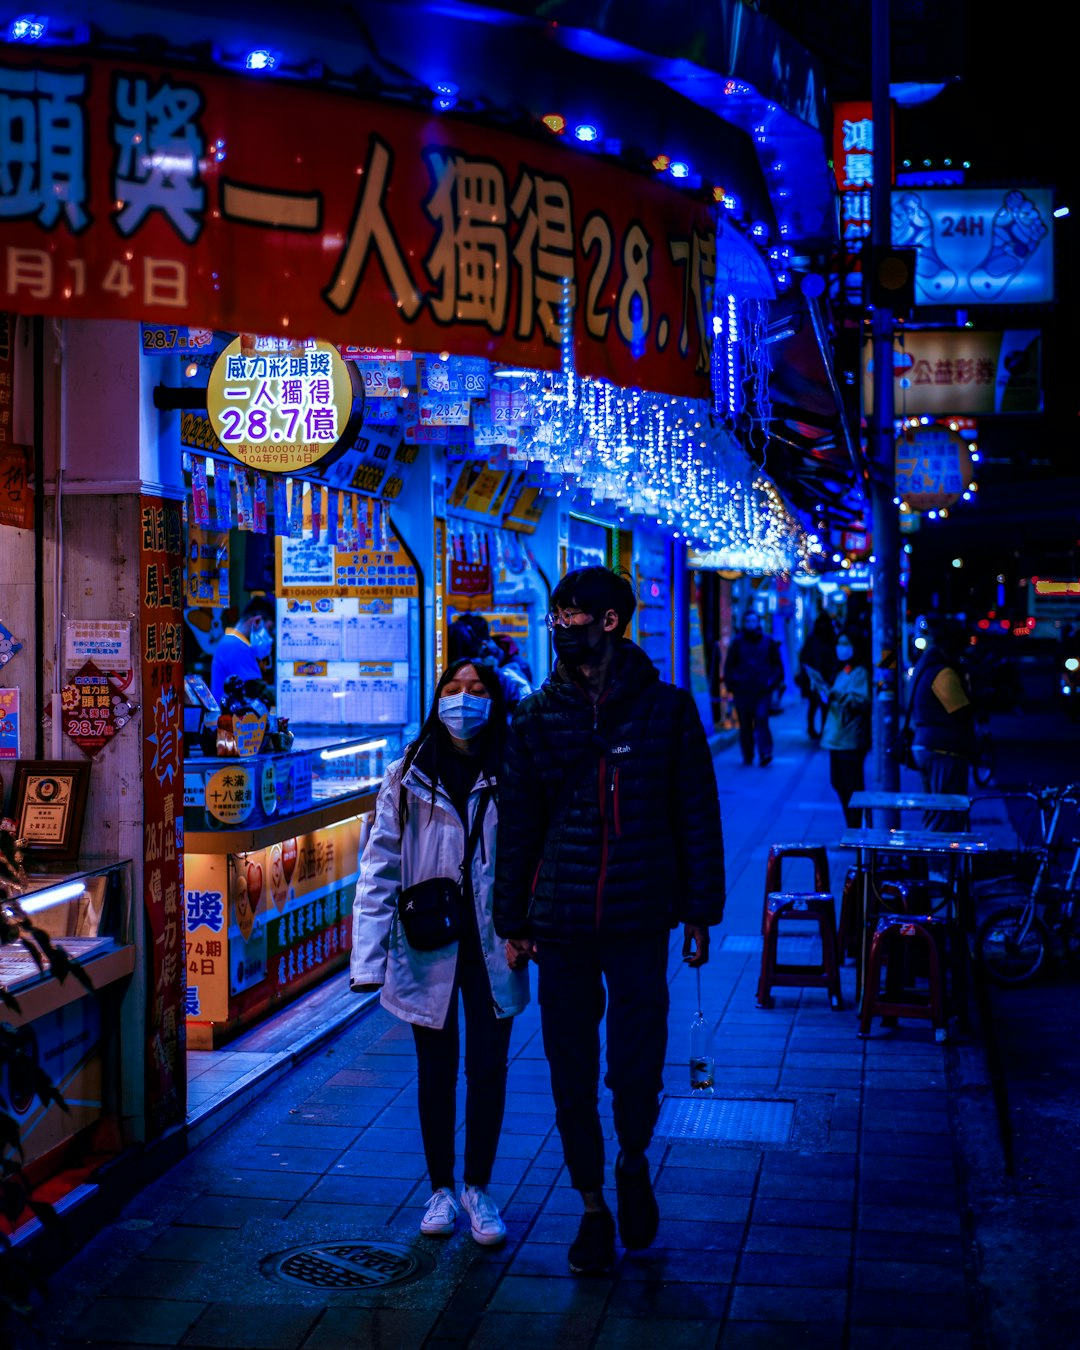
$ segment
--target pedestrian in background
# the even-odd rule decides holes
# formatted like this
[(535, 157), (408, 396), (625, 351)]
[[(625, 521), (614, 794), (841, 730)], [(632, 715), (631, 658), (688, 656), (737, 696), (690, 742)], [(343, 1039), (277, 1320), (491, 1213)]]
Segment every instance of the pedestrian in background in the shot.
[(606, 1018), (607, 1074), (620, 1150), (615, 1165), (618, 1233), (624, 1247), (637, 1250), (653, 1243), (660, 1219), (646, 1154), (659, 1113), (667, 1039), (668, 961), (671, 928), (683, 924), (683, 959), (694, 968), (708, 961), (709, 927), (720, 922), (724, 903), (723, 847), (715, 770), (698, 711), (690, 693), (663, 681), (643, 650), (623, 636), (637, 606), (629, 581), (603, 566), (569, 572), (552, 592), (549, 622), (557, 665), (540, 690), (522, 703), (511, 725), (501, 789), (495, 897), (495, 930), (507, 939), (507, 961), (516, 963), (531, 956), (537, 961), (541, 1023), (564, 1157), (585, 1209), (568, 1260), (576, 1273), (602, 1273), (614, 1263), (616, 1225), (604, 1199), (604, 1133), (598, 1112), (601, 1022)]
[(808, 702), (807, 711), (807, 732), (811, 739), (821, 740), (825, 719), (825, 703), (820, 694), (818, 684), (807, 674), (810, 670), (815, 671), (827, 687), (831, 687), (839, 668), (837, 649), (837, 637), (832, 618), (826, 612), (819, 612), (810, 631), (799, 652), (800, 676), (800, 687)]
[(865, 652), (857, 651), (852, 639), (844, 632), (837, 639), (835, 653), (839, 668), (828, 690), (820, 688), (819, 695), (826, 712), (822, 741), (830, 756), (830, 782), (840, 801), (847, 826), (857, 828), (861, 823), (861, 812), (849, 806), (852, 795), (865, 787), (865, 759), (871, 743), (871, 688), (868, 660)]
[(523, 670), (524, 664), (517, 655), (516, 644), (504, 644), (492, 635), (486, 618), (478, 612), (467, 612), (455, 617), (449, 626), (448, 639), (448, 653), (451, 661), (469, 658), (489, 663), (497, 672), (502, 691), (507, 720), (511, 719), (519, 702), (532, 691), (532, 683)]
[(761, 766), (771, 763), (773, 756), (773, 741), (769, 721), (774, 690), (780, 689), (784, 682), (784, 671), (779, 646), (772, 638), (763, 632), (760, 615), (751, 609), (745, 612), (740, 634), (731, 641), (724, 666), (723, 679), (734, 700), (739, 729), (739, 741), (744, 765), (753, 764), (755, 745)]
[[(440, 678), (433, 703), (417, 738), (388, 769), (378, 795), (373, 826), (362, 857), (353, 912), (351, 987), (359, 993), (380, 989), (382, 1006), (412, 1026), (418, 1065), (418, 1102), (421, 1131), (432, 1193), (419, 1229), (427, 1236), (450, 1236), (459, 1211), (455, 1191), (456, 1088), (460, 1054), (457, 1004), (464, 1007), (466, 1080), (464, 1172), (460, 1203), (469, 1217), (473, 1239), (485, 1246), (503, 1242), (506, 1228), (488, 1190), (503, 1120), (512, 1018), (530, 1001), (527, 970), (510, 970), (492, 924), (497, 773), (503, 750), (506, 723), (501, 688), (494, 668), (465, 661), (451, 663)], [(445, 918), (456, 939), (432, 948), (431, 920)], [(426, 915), (430, 925), (422, 932), (413, 928)]]
[[(966, 795), (976, 744), (974, 711), (961, 660), (966, 644), (964, 629), (957, 620), (928, 617), (925, 625), (928, 642), (913, 670), (910, 691), (911, 723), (913, 731), (912, 754), (926, 793)], [(962, 812), (926, 812), (925, 828), (933, 830), (962, 830), (966, 820)]]

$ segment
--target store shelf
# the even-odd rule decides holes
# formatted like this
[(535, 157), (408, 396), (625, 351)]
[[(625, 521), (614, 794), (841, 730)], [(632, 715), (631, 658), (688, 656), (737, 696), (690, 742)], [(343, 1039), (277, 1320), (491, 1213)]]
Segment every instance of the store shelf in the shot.
[(228, 854), (243, 853), (265, 848), (297, 835), (311, 833), (336, 824), (341, 821), (374, 809), (377, 794), (373, 791), (349, 794), (330, 802), (253, 830), (231, 828), (214, 831), (187, 832), (185, 839), (185, 852), (196, 854)]

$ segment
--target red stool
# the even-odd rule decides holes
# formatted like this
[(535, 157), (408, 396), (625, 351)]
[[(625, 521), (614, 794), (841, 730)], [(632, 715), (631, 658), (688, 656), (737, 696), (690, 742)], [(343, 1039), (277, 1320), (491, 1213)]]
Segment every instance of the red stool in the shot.
[[(950, 922), (943, 916), (902, 914), (882, 914), (878, 919), (870, 947), (858, 1035), (863, 1038), (869, 1035), (872, 1018), (881, 1015), (884, 1025), (894, 1025), (897, 1017), (930, 1019), (935, 1031), (935, 1040), (946, 1040), (947, 1024), (942, 949)], [(924, 958), (928, 988), (926, 992), (904, 988), (904, 968), (905, 946), (911, 942), (916, 943), (918, 955)], [(885, 966), (885, 990), (881, 990), (881, 974)]]
[[(771, 991), (773, 987), (798, 987), (823, 988), (827, 990), (832, 1008), (842, 1009), (839, 966), (837, 955), (835, 923), (835, 904), (832, 895), (827, 893), (796, 893), (774, 892), (767, 896), (765, 915), (765, 930), (761, 969), (757, 994), (758, 1007), (767, 1008), (772, 1006)], [(777, 959), (780, 918), (816, 922), (820, 934), (822, 957), (820, 965), (780, 964)]]
[(782, 867), (784, 859), (804, 858), (813, 862), (813, 891), (806, 894), (831, 894), (829, 867), (826, 846), (806, 843), (783, 843), (770, 845), (766, 868), (762, 929), (765, 933), (769, 896), (782, 891)]

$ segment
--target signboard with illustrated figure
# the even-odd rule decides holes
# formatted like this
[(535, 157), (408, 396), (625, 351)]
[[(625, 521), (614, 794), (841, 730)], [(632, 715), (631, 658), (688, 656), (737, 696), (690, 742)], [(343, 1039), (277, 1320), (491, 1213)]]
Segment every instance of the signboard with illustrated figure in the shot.
[(999, 188), (902, 188), (892, 192), (891, 234), (894, 247), (916, 248), (915, 306), (944, 305), (961, 308), (985, 305), (1046, 304), (1054, 301), (1054, 194), (1050, 188), (1014, 187)]

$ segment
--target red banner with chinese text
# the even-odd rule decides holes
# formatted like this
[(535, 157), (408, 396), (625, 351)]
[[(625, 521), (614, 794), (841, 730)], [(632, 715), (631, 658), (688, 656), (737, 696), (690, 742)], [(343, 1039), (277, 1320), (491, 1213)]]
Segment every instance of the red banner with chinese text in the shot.
[(379, 346), (441, 351), (549, 369), (559, 364), (563, 282), (572, 283), (577, 370), (624, 385), (707, 398), (715, 245), (712, 209), (672, 189), (572, 149), (433, 115), (275, 82), (98, 60), (36, 59), (9, 47), (0, 60), (0, 122), (11, 127), (12, 160), (0, 182), (0, 301), (19, 312), (90, 318), (125, 318)]
[(155, 1134), (185, 1119), (186, 1027), (184, 1016), (185, 961), (181, 901), (183, 893), (182, 705), (183, 701), (182, 627), (184, 561), (181, 504), (143, 495), (140, 499), (140, 622), (143, 735), (144, 860), (143, 900), (146, 917), (147, 997), (146, 1116)]

